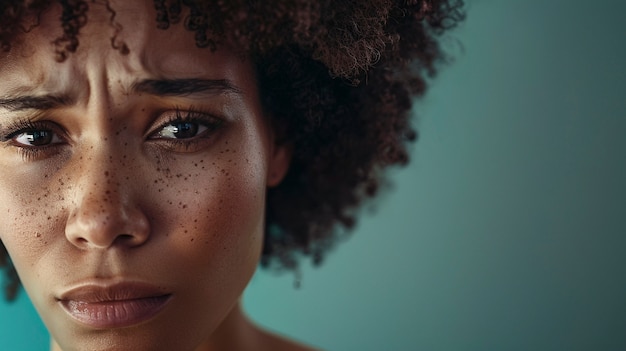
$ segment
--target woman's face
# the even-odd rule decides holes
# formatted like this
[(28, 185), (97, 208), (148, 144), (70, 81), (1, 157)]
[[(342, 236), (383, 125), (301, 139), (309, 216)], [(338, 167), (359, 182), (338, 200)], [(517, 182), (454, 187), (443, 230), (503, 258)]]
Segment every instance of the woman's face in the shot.
[(223, 47), (215, 52), (196, 48), (193, 34), (175, 24), (165, 31), (156, 29), (155, 12), (149, 3), (111, 1), (122, 29), (118, 38), (126, 42), (131, 52), (125, 56), (110, 47), (115, 30), (103, 5), (91, 4), (88, 23), (81, 31), (79, 50), (62, 63), (55, 62), (52, 41), (61, 35), (59, 9), (54, 8), (43, 16), (40, 25), (23, 36), (22, 43), (0, 58), (0, 235), (27, 291), (54, 339), (63, 349), (190, 350), (205, 342), (233, 308), (256, 267), (262, 246), (266, 187), (278, 184), (287, 167), (286, 150), (274, 146), (268, 124), (262, 114), (252, 65)]

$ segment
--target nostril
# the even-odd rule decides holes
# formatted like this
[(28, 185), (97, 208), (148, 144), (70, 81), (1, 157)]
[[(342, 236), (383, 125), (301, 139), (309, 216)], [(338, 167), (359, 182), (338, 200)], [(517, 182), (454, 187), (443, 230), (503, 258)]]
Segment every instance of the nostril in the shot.
[(117, 240), (123, 243), (126, 243), (133, 242), (135, 238), (135, 236), (130, 234), (120, 234), (117, 238)]

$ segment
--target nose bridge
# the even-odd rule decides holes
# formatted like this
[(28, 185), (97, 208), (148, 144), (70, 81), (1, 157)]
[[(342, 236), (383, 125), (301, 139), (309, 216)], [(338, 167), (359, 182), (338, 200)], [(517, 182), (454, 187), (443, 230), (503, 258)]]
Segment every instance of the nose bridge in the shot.
[(77, 197), (79, 202), (79, 206), (83, 212), (94, 210), (89, 207), (96, 207), (98, 211), (90, 213), (91, 216), (105, 216), (105, 218), (118, 215), (123, 212), (124, 204), (124, 197), (129, 195), (122, 190), (122, 185), (116, 180), (118, 175), (109, 162), (103, 161), (98, 165), (94, 165), (83, 170), (81, 185), (78, 189), (79, 193)]
[(137, 193), (132, 183), (136, 178), (124, 164), (125, 155), (121, 153), (117, 145), (103, 137), (101, 140), (83, 148), (88, 151), (78, 159), (75, 190), (72, 207), (66, 228), (66, 236), (73, 244), (82, 248), (87, 247), (107, 248), (115, 244), (130, 246), (139, 245), (147, 239), (149, 229), (147, 220), (135, 195)]
[(119, 163), (114, 144), (104, 141), (93, 146), (89, 146), (87, 153), (79, 158), (78, 173), (79, 178), (76, 197), (79, 202), (84, 203), (86, 202), (98, 204), (100, 208), (112, 207), (108, 211), (117, 209), (121, 211), (125, 201), (124, 198), (130, 195), (123, 189), (128, 186), (120, 180), (123, 170)]

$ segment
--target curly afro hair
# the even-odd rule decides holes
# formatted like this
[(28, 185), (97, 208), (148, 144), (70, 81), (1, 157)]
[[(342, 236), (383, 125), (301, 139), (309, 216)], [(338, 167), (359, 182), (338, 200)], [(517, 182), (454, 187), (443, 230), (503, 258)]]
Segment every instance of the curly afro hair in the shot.
[[(462, 0), (318, 0), (265, 1), (247, 0), (153, 0), (156, 13), (155, 26), (164, 30), (180, 22), (194, 35), (197, 46), (214, 50), (222, 43), (232, 43), (255, 62), (263, 106), (279, 136), (279, 142), (293, 146), (293, 158), (287, 175), (281, 185), (268, 191), (265, 241), (261, 265), (296, 270), (300, 255), (311, 256), (314, 264), (319, 264), (339, 237), (338, 227), (352, 228), (355, 221), (355, 212), (359, 204), (375, 195), (384, 180), (382, 170), (391, 165), (405, 165), (408, 161), (407, 142), (415, 140), (417, 135), (410, 125), (409, 118), (413, 98), (425, 92), (427, 78), (436, 73), (437, 64), (446, 58), (438, 41), (442, 33), (456, 25), (464, 16)], [(36, 26), (42, 13), (51, 6), (60, 6), (63, 10), (58, 22), (64, 33), (52, 43), (57, 60), (62, 61), (79, 47), (80, 30), (87, 22), (89, 7), (104, 2), (95, 0), (3, 0), (0, 4), (0, 47), (9, 52), (23, 33)], [(6, 270), (6, 293), (9, 300), (15, 296), (19, 282), (4, 246), (0, 245), (0, 267)], [(123, 54), (129, 53), (127, 46), (116, 37), (123, 28), (115, 21), (115, 7), (104, 0), (115, 34), (111, 39), (112, 48)]]

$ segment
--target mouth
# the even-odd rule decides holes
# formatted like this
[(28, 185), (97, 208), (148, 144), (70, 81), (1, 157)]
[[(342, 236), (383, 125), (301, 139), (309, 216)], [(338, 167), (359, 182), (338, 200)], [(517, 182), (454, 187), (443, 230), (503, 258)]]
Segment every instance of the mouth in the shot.
[(127, 282), (113, 285), (106, 285), (90, 284), (77, 287), (62, 294), (57, 300), (65, 312), (76, 321), (91, 328), (103, 329), (127, 327), (148, 321), (157, 315), (171, 300), (172, 294), (165, 293), (157, 287), (140, 283)]

